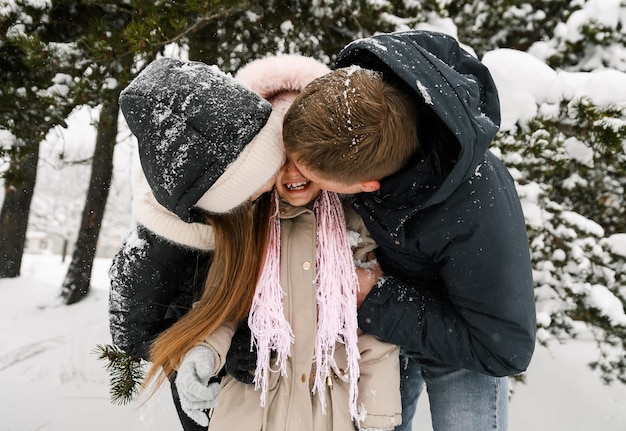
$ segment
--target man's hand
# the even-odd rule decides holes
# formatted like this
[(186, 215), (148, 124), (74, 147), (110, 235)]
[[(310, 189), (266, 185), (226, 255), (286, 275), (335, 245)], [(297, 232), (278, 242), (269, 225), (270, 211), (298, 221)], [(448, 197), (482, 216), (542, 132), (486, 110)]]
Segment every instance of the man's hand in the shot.
[(376, 259), (374, 252), (370, 252), (367, 256), (367, 261), (363, 262), (357, 262), (356, 271), (360, 288), (357, 294), (357, 308), (359, 308), (374, 286), (383, 275), (382, 270)]

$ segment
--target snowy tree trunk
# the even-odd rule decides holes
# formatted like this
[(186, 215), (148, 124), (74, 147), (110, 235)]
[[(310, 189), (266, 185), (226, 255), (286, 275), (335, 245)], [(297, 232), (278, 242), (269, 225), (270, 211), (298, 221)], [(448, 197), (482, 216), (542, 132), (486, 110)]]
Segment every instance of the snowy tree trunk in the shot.
[(29, 212), (37, 175), (37, 166), (39, 155), (39, 142), (20, 160), (12, 160), (9, 168), (5, 174), (5, 195), (0, 214), (0, 278), (13, 278), (19, 276), (21, 264), (25, 243)]
[(99, 234), (110, 187), (113, 169), (113, 155), (118, 128), (117, 124), (119, 112), (119, 106), (117, 100), (118, 94), (110, 100), (103, 103), (99, 119), (95, 150), (93, 160), (91, 178), (81, 221), (81, 225), (70, 265), (62, 286), (61, 296), (65, 304), (69, 305), (78, 302), (89, 293), (91, 275)]

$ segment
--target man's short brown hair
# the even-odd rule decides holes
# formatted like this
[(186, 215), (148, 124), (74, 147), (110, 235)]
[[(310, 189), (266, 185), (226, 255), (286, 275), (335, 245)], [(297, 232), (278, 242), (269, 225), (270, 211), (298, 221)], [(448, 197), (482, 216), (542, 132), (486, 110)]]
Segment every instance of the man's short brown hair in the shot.
[(283, 134), (286, 150), (300, 163), (330, 180), (348, 184), (370, 180), (379, 180), (401, 169), (419, 149), (419, 141), (417, 136), (416, 109), (400, 87), (386, 82), (379, 73), (354, 66), (335, 70), (315, 80), (307, 86), (293, 102), (284, 119)]

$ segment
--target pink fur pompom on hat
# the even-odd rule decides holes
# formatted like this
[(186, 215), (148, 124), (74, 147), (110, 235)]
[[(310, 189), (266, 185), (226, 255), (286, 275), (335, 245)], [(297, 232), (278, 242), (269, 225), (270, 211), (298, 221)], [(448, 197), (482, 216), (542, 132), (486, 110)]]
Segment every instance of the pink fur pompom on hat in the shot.
[(235, 78), (245, 84), (264, 98), (270, 100), (278, 94), (285, 92), (292, 92), (299, 93), (313, 80), (330, 72), (329, 68), (318, 60), (306, 56), (283, 54), (285, 55), (270, 56), (250, 62), (236, 73)]

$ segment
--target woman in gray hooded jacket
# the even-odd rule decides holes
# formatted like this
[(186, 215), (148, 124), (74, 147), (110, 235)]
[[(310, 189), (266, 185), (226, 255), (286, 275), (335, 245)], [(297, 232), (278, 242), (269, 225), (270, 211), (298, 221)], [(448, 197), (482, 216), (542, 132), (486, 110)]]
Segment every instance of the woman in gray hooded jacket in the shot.
[[(164, 366), (168, 374), (178, 366), (178, 359), (171, 359), (172, 342), (161, 343), (167, 351), (159, 350), (155, 357), (153, 340), (169, 326), (164, 316), (169, 305), (178, 315), (185, 314), (186, 309), (172, 307), (177, 294), (185, 289), (195, 262), (205, 260), (215, 243), (210, 226), (193, 218), (197, 207), (213, 213), (234, 212), (236, 208), (222, 208), (219, 203), (232, 201), (233, 197), (219, 194), (220, 187), (225, 187), (241, 201), (245, 196), (239, 187), (262, 187), (265, 172), (274, 165), (259, 167), (259, 178), (246, 178), (240, 171), (232, 172), (238, 158), (225, 170), (230, 176), (213, 176), (204, 195), (187, 200), (187, 194), (197, 186), (195, 178), (220, 169), (220, 158), (213, 148), (221, 145), (220, 133), (225, 133), (224, 140), (235, 139), (237, 129), (230, 126), (242, 108), (229, 105), (240, 89), (225, 77), (216, 85), (209, 67), (198, 63), (185, 63), (165, 58), (150, 66), (123, 92), (122, 109), (139, 141), (144, 176), (139, 176), (132, 211), (140, 224), (117, 255), (112, 268), (111, 329), (115, 343), (129, 352)], [(347, 368), (344, 348), (338, 348), (333, 371), (338, 380), (334, 392), (325, 387), (317, 389), (329, 397), (328, 414), (320, 414), (320, 406), (309, 391), (309, 375), (321, 367), (312, 366), (310, 335), (315, 333), (315, 292), (310, 290), (316, 271), (306, 271), (291, 256), (286, 260), (298, 269), (284, 270), (289, 274), (301, 272), (300, 278), (288, 277), (285, 286), (294, 286), (285, 304), (301, 297), (298, 308), (285, 307), (297, 324), (293, 355), (289, 357), (288, 383), (283, 383), (279, 392), (273, 384), (265, 410), (272, 413), (268, 429), (276, 429), (277, 424), (289, 428), (292, 423), (324, 429), (355, 429), (348, 408), (346, 386), (356, 385), (356, 378), (346, 373), (355, 369), (355, 364)], [(387, 345), (383, 349), (368, 335), (359, 344), (362, 356), (360, 386), (366, 388), (359, 398), (359, 426), (370, 429), (388, 429), (400, 420), (398, 385), (391, 382), (398, 381), (397, 346)], [(256, 61), (243, 68), (236, 77), (273, 104), (271, 118), (281, 118), (296, 94), (314, 77), (328, 72), (327, 68), (314, 60), (299, 56), (278, 56)], [(223, 365), (234, 327), (226, 324), (209, 337), (211, 349), (193, 349), (183, 363), (191, 373), (170, 377), (178, 383), (172, 386), (182, 424), (186, 430), (206, 429), (207, 419), (202, 407), (211, 402), (210, 395), (216, 386), (201, 381), (199, 392), (191, 393), (186, 385), (199, 386), (194, 375), (220, 371)], [(291, 216), (299, 234), (286, 236), (282, 242), (292, 244), (289, 249), (311, 261), (316, 249), (309, 242), (316, 235), (311, 223), (312, 211), (302, 210)], [(246, 426), (241, 422), (244, 417), (249, 419), (250, 427), (256, 429), (258, 415), (268, 416), (260, 406), (259, 394), (252, 390), (246, 405), (234, 400), (220, 402), (219, 411), (241, 412), (215, 416)], [(180, 157), (192, 144), (208, 153), (197, 160)], [(249, 154), (243, 149), (245, 167), (254, 156), (262, 163), (268, 162), (266, 154)], [(237, 267), (237, 273), (254, 272), (252, 267)], [(241, 392), (247, 393), (246, 385), (238, 385), (230, 379)], [(293, 374), (303, 371), (307, 378), (301, 382), (300, 375)], [(214, 366), (202, 366), (213, 357)], [(352, 220), (361, 220), (352, 211)], [(224, 111), (214, 111), (223, 103)], [(238, 308), (245, 310), (247, 304), (241, 303)], [(375, 392), (387, 395), (377, 399)], [(224, 91), (225, 83), (234, 88)], [(352, 329), (356, 338), (356, 319)], [(275, 124), (268, 119), (267, 128)], [(216, 98), (227, 93), (228, 98)], [(195, 203), (192, 208), (185, 201)], [(244, 179), (252, 184), (241, 184)]]

